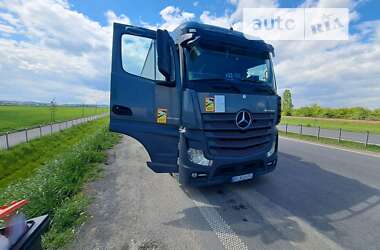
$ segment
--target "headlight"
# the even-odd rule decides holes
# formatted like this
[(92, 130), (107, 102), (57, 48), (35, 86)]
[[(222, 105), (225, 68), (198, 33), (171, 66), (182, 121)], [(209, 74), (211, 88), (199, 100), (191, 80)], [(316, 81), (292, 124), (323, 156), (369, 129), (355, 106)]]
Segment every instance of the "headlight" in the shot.
[(189, 148), (187, 152), (188, 156), (190, 161), (196, 164), (202, 165), (205, 166), (211, 166), (212, 164), (212, 160), (209, 160), (206, 158), (205, 157), (202, 150), (195, 149), (191, 148)]
[(271, 149), (267, 152), (267, 157), (271, 157), (275, 151), (276, 147), (276, 139), (273, 140), (275, 141), (273, 141)]

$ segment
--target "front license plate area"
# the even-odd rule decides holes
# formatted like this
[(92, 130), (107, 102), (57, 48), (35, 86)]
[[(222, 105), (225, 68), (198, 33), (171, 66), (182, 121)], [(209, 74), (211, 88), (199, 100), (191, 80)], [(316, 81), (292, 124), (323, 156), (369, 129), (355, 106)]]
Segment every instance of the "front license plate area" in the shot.
[(238, 182), (246, 180), (253, 179), (254, 175), (253, 173), (250, 173), (246, 174), (237, 176), (233, 176), (231, 179), (231, 182)]

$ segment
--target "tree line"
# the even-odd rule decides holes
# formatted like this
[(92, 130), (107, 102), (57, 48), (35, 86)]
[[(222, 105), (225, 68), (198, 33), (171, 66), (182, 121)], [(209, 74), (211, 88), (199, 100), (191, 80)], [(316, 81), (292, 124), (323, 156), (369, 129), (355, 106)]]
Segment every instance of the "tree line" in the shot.
[(282, 96), (282, 115), (287, 116), (315, 117), (322, 118), (334, 118), (343, 119), (366, 120), (380, 120), (380, 108), (374, 109), (372, 110), (367, 108), (361, 107), (338, 108), (334, 108), (322, 107), (318, 104), (314, 104), (298, 108), (294, 108), (292, 101), (292, 96), (290, 90), (286, 89)]

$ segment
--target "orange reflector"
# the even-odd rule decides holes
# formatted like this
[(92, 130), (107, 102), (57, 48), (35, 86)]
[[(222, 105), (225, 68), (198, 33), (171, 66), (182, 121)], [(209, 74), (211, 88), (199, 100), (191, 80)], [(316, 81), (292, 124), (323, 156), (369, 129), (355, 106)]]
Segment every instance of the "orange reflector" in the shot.
[(19, 209), (24, 206), (28, 204), (28, 201), (26, 200), (22, 200), (17, 202), (15, 201), (11, 202), (11, 204), (9, 205), (0, 206), (0, 219), (6, 219), (13, 214)]

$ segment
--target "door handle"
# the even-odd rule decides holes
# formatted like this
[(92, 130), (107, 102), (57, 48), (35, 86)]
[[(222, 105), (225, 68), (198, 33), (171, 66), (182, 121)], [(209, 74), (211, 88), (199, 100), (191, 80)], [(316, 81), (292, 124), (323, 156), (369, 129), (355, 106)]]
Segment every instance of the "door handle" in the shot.
[(119, 105), (114, 105), (112, 108), (112, 112), (118, 115), (132, 116), (133, 115), (132, 110), (128, 107), (123, 106)]

